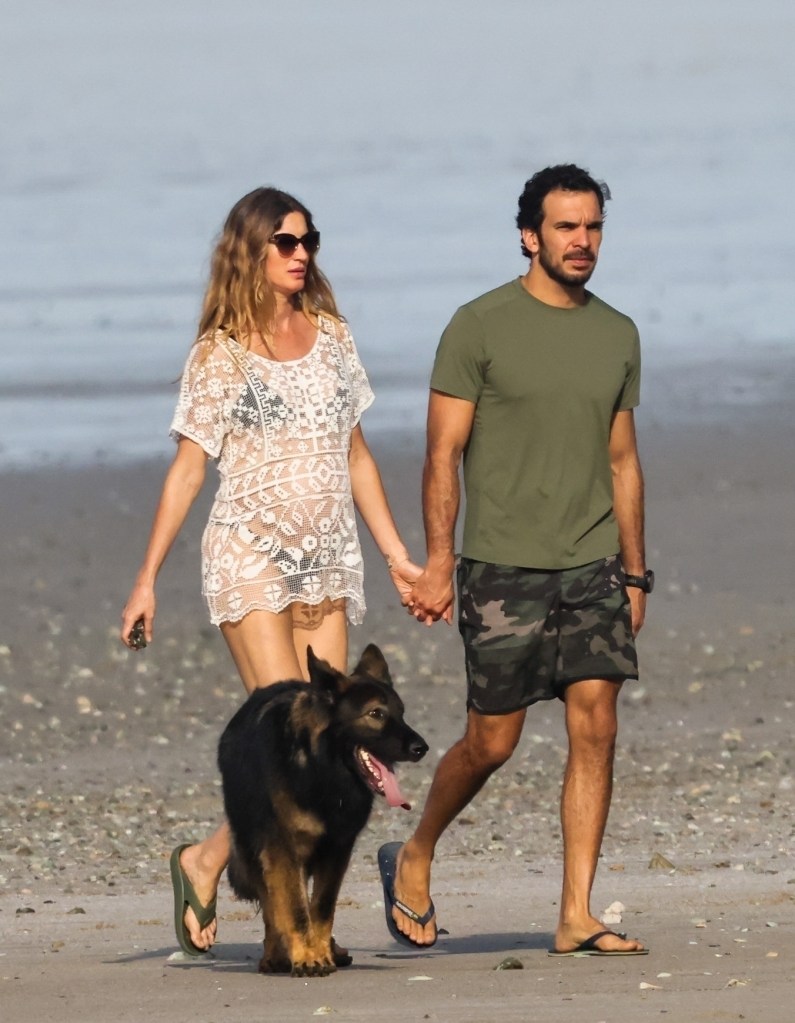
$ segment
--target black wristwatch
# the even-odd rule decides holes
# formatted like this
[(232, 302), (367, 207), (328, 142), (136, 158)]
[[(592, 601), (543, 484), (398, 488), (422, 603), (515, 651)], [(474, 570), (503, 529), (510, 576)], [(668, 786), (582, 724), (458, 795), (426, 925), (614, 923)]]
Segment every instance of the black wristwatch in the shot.
[(648, 570), (641, 576), (633, 575), (629, 574), (625, 574), (625, 580), (626, 586), (637, 587), (647, 594), (651, 593), (654, 587), (654, 571)]

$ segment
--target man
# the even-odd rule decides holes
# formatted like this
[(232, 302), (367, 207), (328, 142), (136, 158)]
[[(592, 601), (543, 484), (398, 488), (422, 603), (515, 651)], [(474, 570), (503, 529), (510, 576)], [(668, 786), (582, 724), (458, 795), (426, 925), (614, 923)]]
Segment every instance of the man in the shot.
[(379, 852), (389, 930), (400, 942), (425, 947), (436, 941), (436, 919), (430, 895), (430, 867), (438, 837), (512, 753), (520, 738), (528, 705), (557, 697), (564, 702), (569, 749), (562, 790), (563, 882), (553, 954), (645, 954), (643, 944), (606, 930), (590, 909), (590, 896), (610, 803), (619, 691), (624, 680), (638, 678), (634, 637), (642, 626), (653, 577), (645, 565), (643, 479), (635, 439), (633, 408), (639, 403), (639, 338), (634, 323), (586, 290), (600, 251), (607, 190), (574, 164), (543, 169), (526, 183), (517, 218), (523, 252), (531, 261), (527, 274), (460, 307), (442, 336), (431, 379), (423, 500), (428, 560), (410, 598), (409, 611), (422, 621), (450, 620), (453, 601), (454, 535), (459, 506), (459, 465), (463, 456), (466, 502), (462, 556), (458, 567), (459, 627), (464, 641), (468, 688), (466, 732), (439, 763), (419, 825), (405, 845), (391, 843)]

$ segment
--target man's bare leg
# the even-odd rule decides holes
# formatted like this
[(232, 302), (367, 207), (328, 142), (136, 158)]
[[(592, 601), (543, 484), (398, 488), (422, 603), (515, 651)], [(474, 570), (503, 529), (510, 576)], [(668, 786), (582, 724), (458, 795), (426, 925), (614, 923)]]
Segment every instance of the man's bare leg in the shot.
[[(519, 741), (526, 714), (525, 710), (503, 715), (482, 715), (470, 709), (465, 734), (443, 757), (437, 768), (418, 827), (399, 852), (396, 865), (395, 896), (422, 916), (431, 903), (430, 888), (431, 864), (437, 842), (448, 826), (480, 790), (491, 774), (509, 759)], [(393, 907), (392, 915), (400, 931), (417, 944), (431, 944), (436, 938), (435, 917), (422, 927), (402, 913), (397, 907)]]
[[(605, 927), (590, 911), (590, 898), (611, 800), (615, 742), (617, 730), (617, 701), (620, 684), (603, 680), (588, 680), (570, 684), (565, 693), (566, 723), (569, 742), (569, 754), (563, 782), (561, 805), (564, 857), (560, 916), (556, 934), (555, 949), (568, 952)], [(642, 949), (642, 943), (608, 935), (598, 941), (597, 947), (605, 951)]]

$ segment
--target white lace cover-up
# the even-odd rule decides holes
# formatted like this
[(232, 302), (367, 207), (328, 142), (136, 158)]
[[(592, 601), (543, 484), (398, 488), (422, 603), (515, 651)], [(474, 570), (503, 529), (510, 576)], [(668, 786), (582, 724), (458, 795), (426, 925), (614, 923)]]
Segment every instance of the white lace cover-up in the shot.
[(313, 349), (299, 360), (280, 362), (253, 354), (232, 339), (203, 341), (193, 346), (185, 368), (170, 434), (177, 440), (184, 436), (198, 443), (218, 464), (220, 483), (202, 541), (203, 590), (213, 624), (239, 620), (254, 608), (277, 612), (297, 601), (318, 605), (326, 599), (345, 598), (348, 621), (358, 625), (364, 616), (363, 561), (357, 531), (348, 464), (350, 436), (363, 411), (373, 402), (373, 394), (348, 327), (322, 316)]

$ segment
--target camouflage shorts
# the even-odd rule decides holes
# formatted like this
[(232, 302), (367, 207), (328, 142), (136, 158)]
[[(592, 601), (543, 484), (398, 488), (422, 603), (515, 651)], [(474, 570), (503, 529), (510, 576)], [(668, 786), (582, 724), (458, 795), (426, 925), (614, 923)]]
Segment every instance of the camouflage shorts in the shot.
[(637, 660), (621, 560), (617, 555), (572, 569), (547, 571), (492, 564), (461, 558), (458, 569), (459, 629), (464, 641), (468, 690), (467, 706), (483, 714), (502, 714), (516, 711), (540, 700), (562, 697), (566, 685), (582, 679), (605, 679), (617, 682), (638, 677)]

